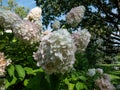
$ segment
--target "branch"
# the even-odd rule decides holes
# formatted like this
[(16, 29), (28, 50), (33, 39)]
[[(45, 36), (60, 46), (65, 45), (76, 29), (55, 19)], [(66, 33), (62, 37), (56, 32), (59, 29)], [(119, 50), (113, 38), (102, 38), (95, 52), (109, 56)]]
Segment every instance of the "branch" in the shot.
[(104, 49), (99, 47), (98, 50), (99, 50), (105, 53), (110, 54), (116, 53), (120, 52), (120, 50), (116, 50), (110, 49), (112, 50)]
[(120, 35), (112, 33), (112, 35), (116, 36), (114, 37), (119, 37), (120, 39)]
[(109, 38), (114, 39), (120, 41), (120, 38), (114, 37), (112, 36)]
[[(110, 39), (105, 37), (101, 35), (99, 36), (108, 42), (106, 43), (116, 44), (120, 44), (120, 42), (116, 42), (112, 40), (110, 40)], [(110, 38), (111, 38), (111, 37), (110, 36)]]

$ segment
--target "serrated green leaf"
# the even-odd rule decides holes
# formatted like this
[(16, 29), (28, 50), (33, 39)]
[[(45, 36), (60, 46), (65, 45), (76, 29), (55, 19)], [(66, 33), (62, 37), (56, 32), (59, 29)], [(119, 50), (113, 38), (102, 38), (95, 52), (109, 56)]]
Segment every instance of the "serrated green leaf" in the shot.
[(5, 88), (7, 89), (10, 85), (9, 81), (6, 79), (5, 80)]
[(69, 83), (68, 86), (68, 90), (74, 90), (74, 88), (75, 84)]
[(80, 82), (77, 82), (75, 86), (77, 90), (83, 90), (83, 89), (87, 90), (87, 88), (85, 84)]
[(15, 68), (17, 72), (20, 79), (21, 80), (23, 80), (25, 76), (25, 72), (24, 68), (20, 65), (15, 65)]
[(10, 77), (15, 75), (14, 74), (15, 69), (13, 65), (10, 65), (7, 70)]

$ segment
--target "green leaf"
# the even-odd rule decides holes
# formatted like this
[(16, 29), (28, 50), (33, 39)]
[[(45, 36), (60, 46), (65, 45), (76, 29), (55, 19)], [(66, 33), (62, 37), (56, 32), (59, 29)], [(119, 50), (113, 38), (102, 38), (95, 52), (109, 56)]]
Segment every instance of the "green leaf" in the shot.
[(18, 40), (15, 39), (13, 39), (12, 42), (14, 43)]
[(87, 88), (85, 84), (80, 82), (77, 82), (75, 87), (76, 87), (77, 90), (83, 90), (83, 89), (87, 90)]
[(116, 66), (120, 66), (120, 64), (101, 64), (98, 66), (107, 67), (111, 67)]
[(29, 82), (29, 79), (25, 79), (24, 82), (24, 86), (27, 86)]
[(0, 50), (4, 48), (5, 46), (5, 44), (0, 44)]
[(120, 77), (116, 75), (109, 74), (109, 75), (111, 79), (111, 80), (120, 79)]
[(49, 84), (44, 77), (44, 73), (37, 73), (36, 75), (30, 78), (28, 84), (27, 82), (27, 87), (26, 85), (27, 90), (50, 90)]
[(29, 67), (25, 67), (24, 69), (29, 76), (30, 74), (35, 75), (35, 73), (34, 73), (32, 68)]
[(23, 80), (25, 76), (25, 72), (24, 68), (20, 65), (15, 65), (15, 68), (17, 72), (20, 79), (21, 80)]
[(120, 71), (112, 71), (111, 73), (111, 71), (108, 73), (116, 75), (120, 75)]
[(74, 90), (74, 88), (75, 84), (69, 83), (68, 86), (68, 90)]
[(43, 72), (43, 70), (44, 69), (41, 68), (33, 70), (34, 73), (41, 72)]
[(79, 79), (83, 81), (86, 81), (87, 80), (85, 76), (80, 76)]
[(11, 82), (9, 82), (6, 78), (5, 81), (5, 87), (6, 89), (10, 86), (15, 84), (17, 80), (17, 79), (14, 75), (13, 78)]
[(10, 84), (8, 80), (6, 78), (5, 81), (5, 88), (7, 89), (8, 88)]
[(11, 82), (10, 81), (10, 86), (15, 84), (17, 80), (17, 79), (14, 75), (13, 78)]
[(10, 65), (7, 70), (10, 77), (15, 75), (14, 74), (15, 69), (13, 65)]
[(74, 75), (73, 74), (71, 79), (74, 81), (75, 81), (79, 78)]
[(66, 77), (64, 81), (66, 85), (67, 84), (68, 86), (69, 82), (69, 81)]

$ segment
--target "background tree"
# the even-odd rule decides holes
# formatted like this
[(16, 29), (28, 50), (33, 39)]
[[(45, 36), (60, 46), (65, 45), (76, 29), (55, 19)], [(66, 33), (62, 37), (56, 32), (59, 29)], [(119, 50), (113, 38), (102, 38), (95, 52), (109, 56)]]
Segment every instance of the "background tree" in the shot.
[[(86, 11), (84, 19), (78, 26), (79, 28), (79, 26), (87, 28), (93, 35), (92, 41), (97, 41), (98, 39), (98, 38), (103, 40), (102, 45), (103, 46), (96, 48), (108, 55), (115, 54), (117, 54), (119, 51), (119, 44), (120, 36), (119, 38), (120, 18), (120, 1), (118, 0), (97, 0), (99, 1), (93, 0), (83, 0), (85, 1), (77, 0), (70, 0), (72, 1), (66, 0), (56, 0), (52, 1), (48, 0), (34, 0), (36, 1), (36, 5), (42, 7), (43, 11), (43, 21), (45, 25), (48, 25), (49, 22), (56, 19), (60, 19), (57, 17), (65, 17), (66, 13), (72, 8), (80, 5), (84, 5), (86, 7)], [(62, 18), (61, 23), (64, 23), (65, 20), (63, 19)], [(104, 45), (104, 49), (103, 47)]]
[[(21, 18), (24, 18), (27, 14), (29, 12), (29, 9), (22, 6), (20, 6), (16, 3), (15, 0), (8, 0), (7, 5), (6, 6), (4, 6), (2, 4), (3, 1), (1, 0), (0, 2), (1, 2), (1, 7), (8, 10), (14, 11), (15, 13), (17, 13)], [(8, 6), (7, 6), (8, 5)]]

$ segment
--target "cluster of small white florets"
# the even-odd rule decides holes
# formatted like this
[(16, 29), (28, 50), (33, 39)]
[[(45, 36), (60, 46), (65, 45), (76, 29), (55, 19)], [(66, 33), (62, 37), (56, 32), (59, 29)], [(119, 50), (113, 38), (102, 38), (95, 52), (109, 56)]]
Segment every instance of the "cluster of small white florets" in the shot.
[(60, 22), (57, 20), (56, 19), (52, 25), (53, 29), (57, 30), (58, 29), (60, 28)]
[(87, 47), (89, 42), (90, 42), (91, 35), (87, 29), (82, 29), (84, 30), (78, 30), (78, 31), (73, 33), (72, 36), (73, 39), (78, 51), (85, 51), (86, 47)]
[(0, 22), (0, 26), (4, 26), (5, 29), (10, 29), (12, 24), (16, 22), (17, 21), (21, 21), (22, 19), (16, 14), (8, 10), (3, 10), (5, 9), (0, 8), (0, 15), (1, 21)]
[(55, 73), (61, 73), (63, 74), (68, 71), (72, 68), (73, 68), (73, 64), (75, 63), (75, 56), (74, 56), (76, 49), (74, 43), (70, 34), (66, 29), (59, 29), (59, 30), (47, 33), (44, 33), (44, 35), (41, 39), (41, 42), (37, 52), (34, 52), (33, 55), (34, 59), (37, 61), (37, 65), (42, 67), (45, 71), (45, 72), (50, 74)]
[(23, 42), (32, 44), (40, 41), (40, 36), (41, 32), (40, 28), (36, 27), (38, 26), (33, 23), (29, 21), (20, 21), (22, 22), (18, 22), (13, 25), (14, 29), (13, 28), (13, 33), (14, 33), (16, 37), (23, 41)]
[(111, 82), (109, 75), (105, 74), (102, 76), (100, 77), (102, 78), (98, 78), (95, 82), (96, 86), (100, 89), (98, 90), (116, 90), (112, 83)]
[(37, 21), (40, 19), (42, 13), (42, 9), (40, 7), (36, 7), (34, 8), (30, 11), (25, 19), (32, 21), (32, 22)]
[(71, 25), (73, 27), (77, 26), (82, 20), (83, 16), (84, 18), (85, 7), (83, 6), (77, 6), (79, 7), (72, 8), (70, 12), (67, 13), (66, 19), (67, 23)]
[(110, 76), (109, 75), (104, 73), (103, 71), (104, 70), (100, 68), (94, 69), (96, 68), (91, 68), (93, 69), (88, 69), (87, 75), (91, 76), (89, 77), (93, 77), (93, 76), (97, 74), (95, 73), (98, 73), (102, 76), (98, 77), (99, 78), (95, 80), (95, 84), (99, 89), (100, 90), (115, 90), (115, 88), (112, 84), (110, 78)]
[(102, 76), (103, 72), (103, 69), (99, 68), (96, 69), (94, 68), (90, 69), (88, 69), (87, 75), (91, 77), (92, 77), (97, 73), (101, 74)]

